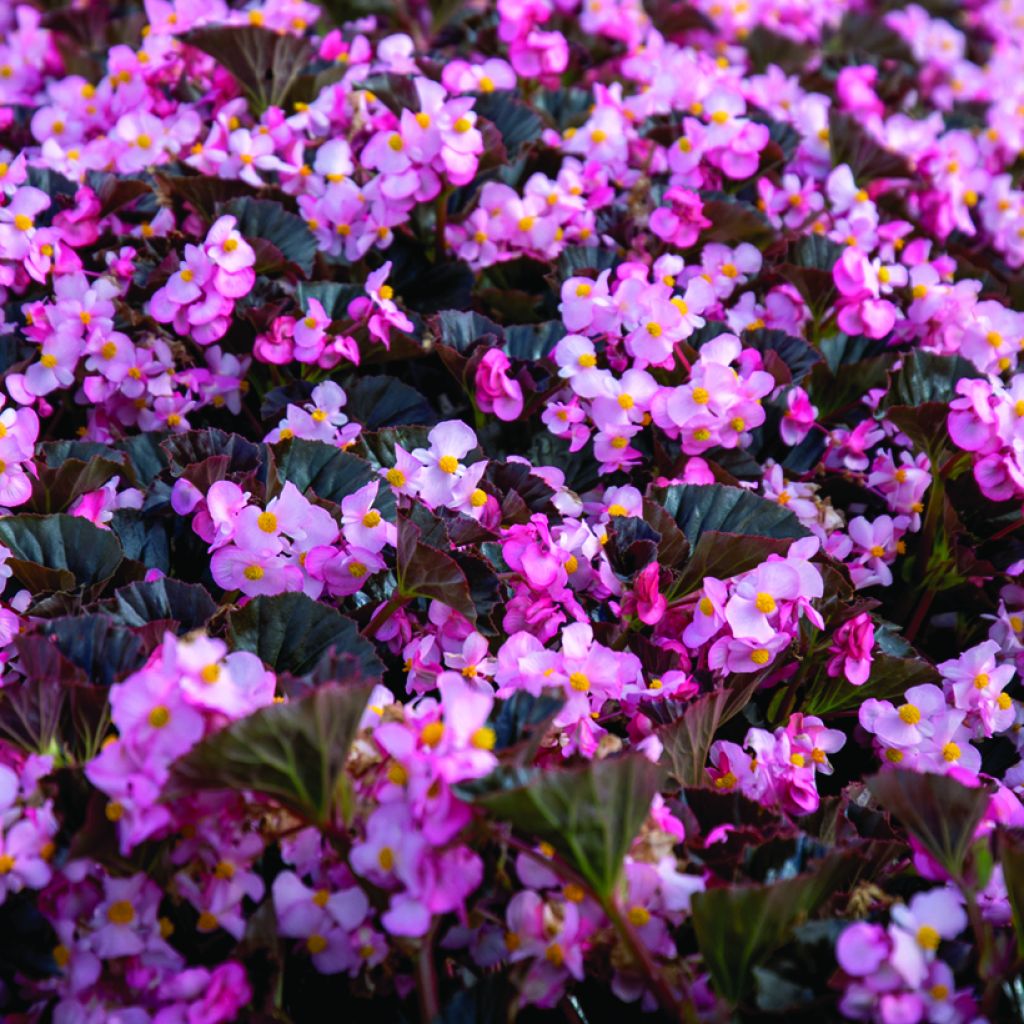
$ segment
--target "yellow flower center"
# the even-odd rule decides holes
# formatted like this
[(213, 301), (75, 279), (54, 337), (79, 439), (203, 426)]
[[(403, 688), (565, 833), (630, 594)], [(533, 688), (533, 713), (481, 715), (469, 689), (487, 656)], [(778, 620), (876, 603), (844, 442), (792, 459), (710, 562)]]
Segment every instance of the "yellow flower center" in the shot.
[(371, 509), (362, 517), (362, 524), (368, 528), (374, 528), (379, 525), (382, 519), (381, 514), (376, 509)]
[(115, 342), (111, 341), (107, 341), (100, 349), (100, 354), (103, 359), (108, 360), (112, 359), (117, 353), (117, 347)]
[(587, 692), (590, 687), (590, 681), (587, 675), (582, 672), (578, 671), (572, 673), (569, 678), (570, 685), (575, 690), (579, 692)]
[(739, 272), (737, 267), (731, 263), (726, 263), (721, 266), (721, 273), (728, 278), (732, 279), (737, 277)]
[(570, 555), (564, 564), (566, 572), (571, 575), (576, 572), (579, 566), (579, 562), (575, 555)]
[(917, 941), (921, 948), (932, 951), (936, 950), (940, 944), (941, 938), (937, 930), (933, 927), (929, 925), (922, 925), (918, 930), (916, 934)]
[(487, 501), (487, 493), (478, 487), (470, 494), (470, 503), (472, 507), (477, 508), (483, 507)]
[(196, 927), (199, 932), (211, 932), (217, 929), (219, 924), (217, 916), (209, 911), (203, 911), (199, 916)]
[(637, 905), (630, 908), (627, 914), (627, 917), (631, 924), (637, 927), (642, 927), (651, 921), (651, 914), (644, 906)]
[(578, 365), (584, 368), (591, 368), (597, 366), (597, 357), (592, 353), (584, 353), (579, 356), (577, 361)]
[(459, 134), (463, 134), (471, 130), (473, 126), (471, 121), (467, 118), (463, 116), (456, 120), (453, 126), (454, 130)]
[(874, 545), (868, 550), (872, 557), (877, 558), (881, 558), (885, 556), (885, 548), (881, 545)]
[(441, 741), (444, 735), (445, 728), (443, 723), (438, 721), (430, 722), (423, 726), (420, 735), (420, 739), (424, 746), (431, 747), (437, 746)]
[(803, 754), (799, 752), (794, 752), (790, 757), (790, 763), (797, 767), (806, 767), (806, 760)]
[(489, 751), (494, 749), (496, 742), (496, 735), (494, 730), (488, 726), (483, 726), (474, 731), (471, 737), (470, 742), (473, 747), (482, 750)]
[(169, 709), (165, 706), (161, 705), (157, 705), (150, 712), (148, 718), (149, 724), (154, 728), (159, 729), (164, 727), (169, 723), (170, 717)]
[(135, 918), (135, 911), (131, 903), (127, 900), (118, 900), (110, 904), (107, 910), (107, 918), (110, 923), (119, 926), (125, 926), (133, 922)]
[(973, 683), (974, 688), (978, 690), (983, 690), (989, 685), (990, 679), (987, 673), (982, 672), (977, 674), (974, 678)]
[(238, 247), (238, 240), (233, 237), (229, 237), (224, 242), (222, 247), (225, 252), (234, 252)]
[(311, 955), (316, 955), (324, 951), (328, 945), (327, 939), (323, 936), (317, 933), (313, 933), (306, 939), (306, 947)]
[(0, 855), (0, 875), (5, 875), (11, 872), (15, 866), (15, 858), (7, 853)]
[(202, 681), (208, 685), (213, 685), (219, 680), (221, 671), (220, 666), (215, 663), (210, 663), (203, 667), (200, 672), (200, 677)]
[(214, 871), (215, 877), (224, 880), (230, 880), (235, 876), (236, 870), (235, 866), (232, 862), (222, 859), (217, 864)]
[(53, 369), (58, 365), (58, 361), (57, 357), (48, 353), (42, 355), (40, 361), (43, 366), (48, 369)]
[(704, 405), (709, 404), (710, 398), (710, 394), (704, 387), (696, 387), (692, 393), (692, 398), (695, 404)]
[(776, 609), (776, 603), (773, 597), (768, 592), (758, 592), (755, 598), (755, 606), (760, 613), (767, 614), (772, 614)]
[(945, 761), (950, 762), (955, 762), (959, 760), (961, 755), (960, 747), (955, 742), (947, 742), (942, 748), (942, 755)]
[(557, 942), (549, 945), (545, 951), (545, 959), (555, 967), (560, 968), (564, 963), (564, 951), (561, 945)]
[(258, 516), (257, 523), (259, 529), (264, 533), (271, 534), (277, 530), (278, 526), (278, 520), (275, 514), (268, 511), (264, 511)]
[(738, 780), (734, 773), (730, 771), (719, 777), (714, 780), (715, 787), (719, 789), (730, 789), (734, 788)]
[(438, 461), (438, 467), (443, 472), (450, 475), (457, 471), (459, 464), (457, 458), (451, 455), (442, 455)]
[(261, 565), (254, 564), (244, 568), (243, 575), (247, 580), (255, 582), (264, 578), (265, 571)]
[(910, 703), (906, 703), (898, 709), (898, 715), (902, 722), (909, 725), (915, 725), (921, 721), (921, 713), (918, 707)]
[(770, 652), (766, 649), (756, 649), (751, 652), (750, 658), (753, 663), (759, 665), (764, 665), (768, 663), (771, 657)]
[(661, 325), (654, 321), (647, 323), (646, 328), (648, 334), (653, 337), (660, 337), (663, 332)]
[(385, 284), (380, 287), (379, 294), (382, 300), (391, 300), (395, 294), (392, 287)]
[(386, 479), (389, 484), (395, 487), (402, 487), (406, 482), (406, 476), (402, 471), (396, 468), (390, 468), (386, 474)]
[(627, 411), (633, 408), (635, 404), (635, 401), (632, 396), (626, 393), (621, 393), (617, 399), (618, 404), (622, 409)]

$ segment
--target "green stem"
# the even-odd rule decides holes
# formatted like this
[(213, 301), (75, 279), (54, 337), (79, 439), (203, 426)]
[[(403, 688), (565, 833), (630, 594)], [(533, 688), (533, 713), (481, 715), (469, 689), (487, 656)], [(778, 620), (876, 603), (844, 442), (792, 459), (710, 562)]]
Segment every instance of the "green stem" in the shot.
[(663, 1011), (673, 1020), (682, 1020), (682, 1009), (671, 989), (666, 982), (652, 956), (631, 923), (612, 898), (603, 904), (606, 913), (619, 935), (632, 954), (641, 972), (645, 977)]
[(422, 939), (416, 961), (416, 985), (421, 1021), (425, 1024), (431, 1024), (440, 1013), (439, 985), (434, 962), (434, 939), (436, 928), (436, 921)]
[(382, 611), (369, 622), (362, 632), (365, 637), (369, 638), (373, 637), (392, 615), (407, 603), (410, 599), (400, 594), (396, 590), (388, 600)]

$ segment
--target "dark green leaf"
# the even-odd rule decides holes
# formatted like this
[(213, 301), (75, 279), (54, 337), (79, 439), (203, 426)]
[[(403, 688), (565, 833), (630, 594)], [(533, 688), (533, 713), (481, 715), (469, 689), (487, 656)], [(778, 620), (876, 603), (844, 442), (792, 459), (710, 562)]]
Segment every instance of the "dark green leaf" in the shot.
[(610, 900), (618, 882), (624, 858), (648, 814), (652, 798), (659, 788), (663, 769), (637, 754), (591, 762), (579, 768), (564, 770), (518, 770), (490, 775), (470, 796), (499, 819), (507, 821), (520, 833), (551, 844), (604, 900)]
[(72, 458), (64, 460), (56, 469), (46, 465), (39, 467), (39, 476), (33, 480), (31, 500), (22, 507), (21, 511), (42, 514), (67, 511), (78, 498), (87, 493), (98, 490), (114, 477), (126, 475), (126, 467), (107, 458), (93, 457), (86, 462)]
[(788, 74), (792, 74), (802, 71), (816, 49), (811, 43), (804, 43), (772, 31), (762, 25), (757, 25), (743, 41), (749, 55), (753, 69), (761, 74), (771, 65), (775, 65)]
[(189, 467), (217, 457), (226, 458), (225, 473), (256, 473), (262, 464), (262, 447), (238, 435), (215, 428), (209, 427), (168, 436), (159, 444), (169, 459), (172, 476), (180, 476)]
[(744, 201), (732, 198), (705, 199), (702, 214), (711, 222), (711, 226), (701, 233), (701, 242), (716, 242), (734, 245), (744, 241), (761, 248), (774, 238), (775, 232), (767, 218), (753, 205)]
[(153, 581), (133, 583), (119, 589), (114, 593), (115, 615), (128, 626), (139, 627), (155, 621), (173, 621), (179, 624), (182, 634), (197, 629), (206, 624), (217, 610), (217, 606), (203, 586), (165, 577)]
[(53, 638), (59, 650), (69, 661), (82, 669), (90, 682), (108, 686), (141, 667), (148, 654), (140, 636), (105, 614), (84, 615), (60, 617), (42, 621), (39, 626), (40, 633)]
[(437, 422), (437, 415), (426, 398), (413, 387), (392, 377), (381, 375), (373, 377), (360, 376), (346, 387), (347, 402), (346, 411), (350, 418), (371, 430), (389, 427), (416, 424), (432, 425)]
[(826, 46), (833, 47), (845, 57), (856, 54), (868, 57), (881, 58), (910, 63), (914, 62), (913, 54), (907, 42), (881, 18), (875, 14), (847, 11), (834, 38), (827, 40)]
[(902, 658), (880, 653), (875, 655), (868, 680), (862, 686), (854, 686), (841, 674), (835, 677), (829, 677), (822, 673), (806, 695), (801, 710), (807, 714), (820, 716), (855, 710), (867, 699), (897, 700), (912, 686), (938, 681), (938, 674), (929, 663), (920, 658)]
[(815, 864), (813, 872), (767, 886), (717, 888), (694, 894), (692, 901), (693, 922), (699, 947), (718, 994), (735, 1006), (752, 990), (755, 980), (754, 971), (772, 952), (786, 942), (799, 922), (816, 911), (832, 893), (852, 885), (867, 864), (852, 850), (832, 853)]
[(281, 204), (273, 201), (241, 197), (223, 205), (221, 212), (234, 215), (238, 221), (238, 230), (247, 239), (263, 239), (275, 246), (286, 259), (297, 266), (307, 275), (311, 273), (318, 246), (315, 238), (302, 218), (285, 210)]
[(483, 315), (471, 311), (449, 310), (441, 310), (433, 319), (434, 328), (440, 342), (451, 347), (464, 354), (478, 341), (485, 339), (494, 343), (501, 342), (505, 335), (504, 328)]
[(216, 178), (200, 174), (184, 176), (174, 176), (156, 172), (154, 176), (157, 183), (157, 192), (162, 205), (179, 207), (187, 203), (205, 222), (212, 223), (220, 206), (236, 198), (251, 196), (255, 190), (242, 180)]
[(863, 185), (876, 179), (887, 178), (913, 178), (913, 172), (905, 157), (880, 145), (869, 133), (856, 116), (832, 109), (829, 118), (829, 138), (833, 165), (848, 164), (857, 183)]
[(566, 333), (564, 325), (559, 321), (547, 321), (539, 324), (515, 325), (505, 328), (506, 339), (502, 349), (512, 359), (534, 362), (542, 359), (551, 353)]
[(197, 28), (184, 35), (182, 41), (212, 56), (232, 74), (260, 113), (270, 106), (287, 108), (289, 93), (312, 59), (313, 50), (303, 37), (248, 25)]
[(332, 649), (358, 657), (366, 679), (380, 678), (382, 668), (372, 643), (360, 635), (355, 623), (337, 611), (300, 593), (288, 593), (279, 595), (256, 597), (243, 608), (228, 614), (228, 638), (233, 648), (255, 653), (276, 672), (288, 672), (299, 677), (313, 670), (322, 656)]
[(1013, 922), (1019, 949), (1024, 949), (1024, 829), (1000, 830), (997, 845), (997, 849), (1012, 913)]
[(745, 346), (755, 349), (763, 353), (772, 352), (776, 353), (789, 369), (794, 383), (799, 383), (815, 364), (821, 362), (821, 354), (805, 341), (781, 330), (759, 330), (746, 334), (744, 341)]
[(299, 282), (296, 287), (296, 301), (303, 311), (307, 310), (309, 301), (312, 298), (320, 302), (328, 316), (334, 319), (342, 319), (346, 314), (348, 304), (354, 299), (365, 294), (364, 289), (358, 285), (327, 281), (313, 281), (311, 282)]
[(515, 99), (513, 95), (504, 91), (479, 94), (473, 110), (479, 115), (492, 122), (497, 128), (500, 134), (510, 161), (514, 161), (518, 158), (523, 147), (539, 139), (543, 128), (543, 123), (538, 115), (525, 104)]
[(809, 532), (801, 525), (793, 513), (774, 502), (758, 496), (744, 489), (716, 484), (712, 485), (681, 484), (655, 491), (655, 495), (680, 528), (693, 548), (702, 535), (710, 531), (774, 538), (796, 538), (808, 536)]
[(347, 757), (371, 689), (368, 685), (346, 686), (328, 683), (300, 700), (266, 707), (207, 738), (174, 764), (170, 783), (165, 793), (165, 800), (198, 790), (219, 790), (254, 791), (274, 799), (307, 821), (322, 826), (332, 821), (337, 790), (343, 774)]
[[(319, 497), (337, 503), (369, 483), (380, 480), (372, 465), (364, 459), (326, 443), (295, 438), (276, 445), (278, 477), (281, 483), (290, 482), (303, 494), (310, 490)], [(394, 497), (389, 487), (382, 481), (374, 504), (385, 518), (394, 521), (395, 513)]]
[(792, 543), (792, 539), (763, 536), (740, 535), (710, 530), (701, 534), (679, 578), (673, 586), (673, 593), (677, 596), (682, 596), (700, 588), (708, 575), (717, 579), (726, 579), (748, 571), (765, 561), (772, 554), (784, 554)]
[(890, 385), (883, 404), (884, 409), (898, 405), (914, 407), (927, 403), (946, 403), (956, 397), (956, 387), (959, 380), (971, 378), (979, 378), (983, 376), (970, 361), (960, 356), (946, 356), (914, 350), (903, 355), (900, 369), (892, 374)]
[(398, 518), (398, 540), (396, 566), (399, 594), (409, 599), (421, 598), (437, 600), (461, 613), (471, 622), (475, 622), (477, 610), (471, 596), (467, 577), (457, 562), (449, 554), (422, 542), (420, 528), (404, 516)]
[(965, 857), (977, 826), (988, 805), (989, 789), (984, 786), (969, 788), (950, 777), (905, 770), (889, 770), (869, 778), (866, 784), (874, 799), (900, 822), (943, 867), (955, 879), (961, 876)]
[(709, 751), (717, 730), (722, 723), (728, 691), (722, 689), (700, 695), (687, 705), (683, 715), (675, 721), (659, 729), (657, 735), (663, 746), (663, 758), (674, 778), (683, 786), (703, 786), (707, 780), (706, 765)]
[(60, 589), (88, 586), (102, 582), (113, 576), (123, 557), (122, 547), (112, 532), (95, 526), (84, 518), (62, 514), (42, 516), (23, 514), (0, 519), (0, 542), (8, 547), (13, 555), (12, 566), (15, 575), (31, 588), (33, 580), (39, 582), (40, 575), (32, 571), (31, 566), (41, 566), (50, 571), (46, 578), (60, 581)]
[(496, 735), (496, 749), (501, 750), (522, 742), (529, 734), (542, 731), (564, 704), (564, 698), (552, 692), (534, 696), (525, 691), (517, 691), (508, 699), (501, 702), (498, 710), (491, 723)]

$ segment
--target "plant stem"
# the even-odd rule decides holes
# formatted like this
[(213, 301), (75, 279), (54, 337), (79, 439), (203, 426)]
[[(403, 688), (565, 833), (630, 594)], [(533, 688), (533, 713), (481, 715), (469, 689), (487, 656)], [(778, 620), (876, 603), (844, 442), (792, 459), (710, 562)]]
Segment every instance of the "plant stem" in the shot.
[(431, 928), (422, 939), (416, 961), (416, 984), (420, 1015), (422, 1024), (431, 1024), (440, 1012), (439, 988), (437, 974), (435, 969), (433, 952), (436, 923), (432, 923)]
[(443, 189), (437, 198), (435, 207), (436, 215), (435, 237), (436, 241), (436, 258), (439, 262), (444, 259), (446, 254), (446, 239), (447, 207), (448, 191)]
[(362, 631), (362, 635), (368, 638), (373, 637), (392, 615), (407, 603), (409, 599), (395, 591), (389, 599), (379, 614), (372, 619)]
[(681, 1020), (681, 1009), (674, 994), (666, 982), (653, 958), (634, 928), (613, 899), (609, 899), (604, 905), (604, 909), (620, 937), (629, 949), (633, 957), (654, 993), (661, 1008), (673, 1020)]

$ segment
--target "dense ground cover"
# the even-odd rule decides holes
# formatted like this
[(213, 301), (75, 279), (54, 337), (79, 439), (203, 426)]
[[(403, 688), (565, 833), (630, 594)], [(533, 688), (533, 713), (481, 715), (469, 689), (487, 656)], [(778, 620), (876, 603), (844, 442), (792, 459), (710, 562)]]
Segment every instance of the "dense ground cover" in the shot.
[(1024, 1019), (1024, 794), (1019, 668), (1024, 666), (1024, 373), (1017, 372), (1024, 347), (1024, 5), (1017, 0), (913, 5), (792, 0), (505, 0), (472, 2), (88, 0), (0, 6), (0, 1013), (5, 1021), (86, 1024), (444, 1020), (839, 1020), (947, 1024)]

